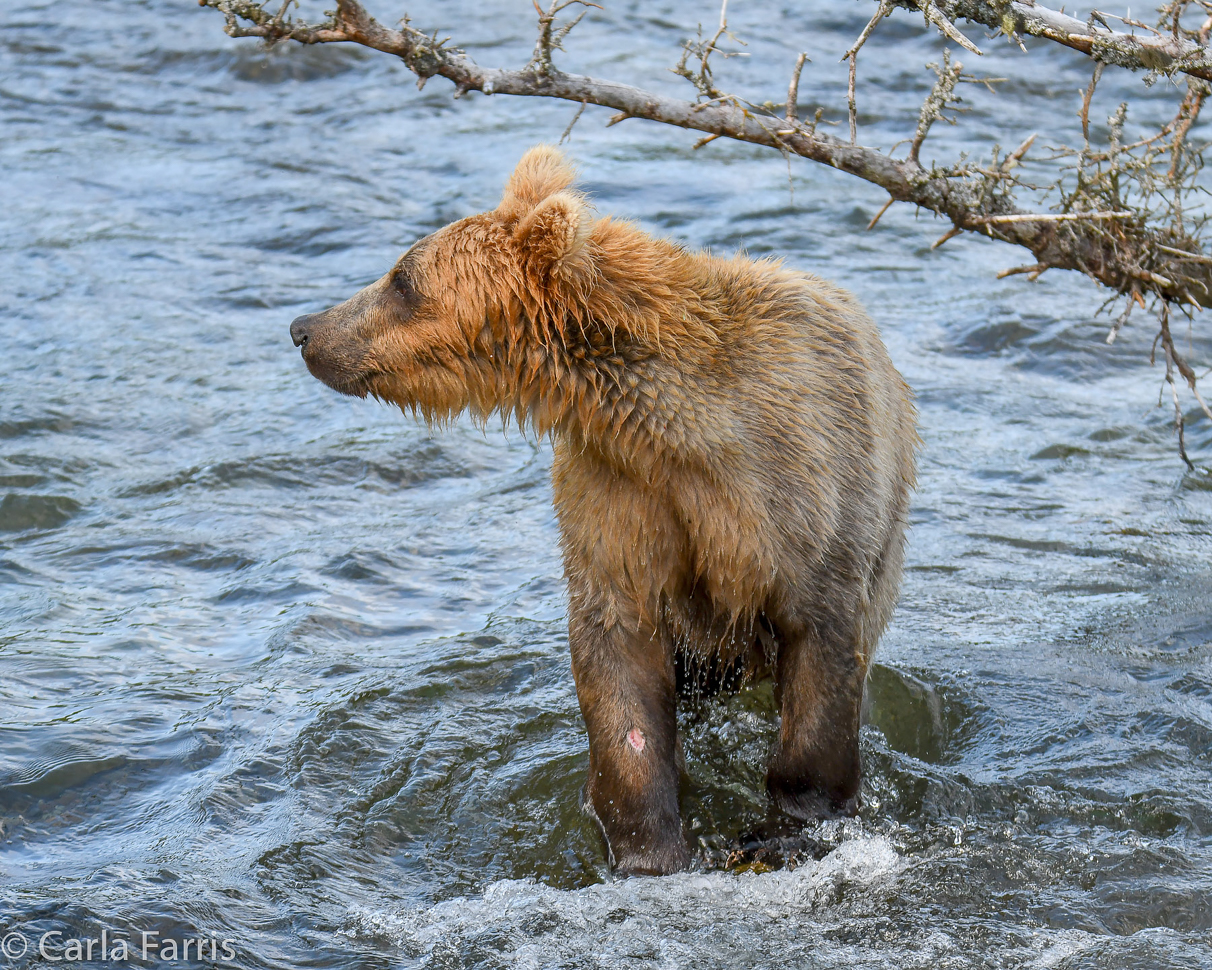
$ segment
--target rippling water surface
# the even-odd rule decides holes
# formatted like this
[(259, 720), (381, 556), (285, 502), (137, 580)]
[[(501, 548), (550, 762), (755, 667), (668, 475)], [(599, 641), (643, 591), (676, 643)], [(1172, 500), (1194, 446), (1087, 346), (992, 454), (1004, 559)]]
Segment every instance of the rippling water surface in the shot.
[[(439, 78), (423, 89), (390, 57), (346, 48), (264, 50), (223, 36), (220, 16), (181, 0), (12, 0), (0, 10), (0, 730), (0, 931), (38, 935), (234, 939), (239, 967), (1212, 967), (1212, 479), (1179, 463), (1142, 321), (1107, 348), (1097, 288), (1073, 274), (994, 279), (1023, 255), (974, 238), (928, 250), (945, 225), (897, 208), (864, 233), (884, 193), (827, 169), (722, 140), (693, 152), (694, 135), (586, 110), (569, 141), (598, 206), (695, 247), (776, 254), (855, 289), (879, 320), (895, 360), (919, 394), (924, 444), (902, 604), (874, 669), (862, 818), (810, 827), (773, 872), (762, 857), (721, 869), (765, 813), (761, 767), (772, 730), (768, 690), (685, 709), (689, 773), (682, 805), (704, 869), (672, 878), (612, 881), (576, 800), (588, 757), (569, 669), (546, 444), (462, 422), (437, 432), (373, 403), (340, 398), (307, 375), (285, 331), (292, 316), (329, 305), (380, 274), (410, 241), (455, 218), (493, 206), (512, 164), (530, 143), (558, 139), (577, 106), (476, 96), (458, 102)], [(718, 63), (721, 82), (755, 100), (779, 99), (797, 51), (810, 53), (800, 100), (843, 122), (845, 77), (835, 62), (870, 14), (870, 3), (731, 4), (747, 56)], [(939, 126), (926, 151), (946, 162), (965, 146), (1063, 140), (1090, 68), (1079, 56), (1035, 47), (1030, 59), (974, 32), (989, 52), (978, 69), (1010, 78), (995, 95), (973, 87), (959, 129)], [(676, 92), (676, 46), (715, 4), (610, 0), (568, 39), (565, 66)], [(901, 11), (861, 54), (860, 137), (885, 148), (910, 134), (940, 44)], [(530, 2), (415, 2), (408, 12), (489, 64), (524, 64), (532, 39)], [(1091, 115), (1101, 120), (1127, 97), (1140, 123), (1173, 111), (1174, 92), (1107, 72)], [(1207, 467), (1212, 427), (1192, 411), (1187, 447)], [(1197, 328), (1192, 351), (1207, 362), (1212, 348)]]

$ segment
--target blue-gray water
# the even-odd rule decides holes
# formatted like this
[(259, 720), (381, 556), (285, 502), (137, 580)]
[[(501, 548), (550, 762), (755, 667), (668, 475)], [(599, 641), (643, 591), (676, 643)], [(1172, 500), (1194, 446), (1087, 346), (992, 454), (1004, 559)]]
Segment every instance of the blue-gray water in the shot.
[[(576, 105), (475, 96), (457, 102), (441, 78), (424, 88), (388, 56), (340, 48), (263, 50), (223, 36), (220, 15), (185, 0), (8, 0), (0, 13), (0, 934), (91, 936), (233, 939), (238, 967), (935, 967), (1188, 968), (1212, 965), (1212, 482), (1179, 463), (1142, 314), (1107, 348), (1098, 288), (1074, 274), (994, 279), (1028, 254), (972, 238), (928, 250), (946, 225), (895, 207), (872, 233), (863, 228), (886, 198), (877, 188), (802, 162), (723, 140), (692, 152), (696, 135), (586, 110), (568, 144), (599, 207), (695, 247), (776, 254), (855, 289), (879, 320), (894, 359), (919, 394), (924, 442), (902, 605), (878, 655), (862, 820), (813, 828), (797, 868), (612, 881), (576, 798), (588, 758), (569, 669), (546, 444), (463, 423), (435, 432), (375, 403), (340, 398), (308, 376), (286, 334), (291, 317), (335, 303), (380, 274), (411, 241), (452, 219), (493, 206), (511, 166), (530, 143), (559, 138)], [(734, 3), (732, 20), (749, 56), (717, 63), (720, 83), (755, 100), (780, 100), (797, 51), (809, 51), (800, 97), (844, 125), (844, 74), (836, 62), (871, 13), (870, 2)], [(686, 710), (688, 827), (706, 854), (725, 852), (764, 812), (760, 772), (771, 729), (764, 692)], [(972, 31), (989, 55), (969, 69), (1010, 78), (995, 95), (973, 87), (959, 128), (937, 126), (925, 152), (948, 162), (961, 147), (1071, 137), (1089, 62), (1035, 42), (1030, 58)], [(678, 41), (717, 16), (715, 3), (606, 1), (569, 38), (563, 65), (673, 92)], [(910, 134), (940, 46), (917, 18), (898, 11), (860, 55), (860, 137), (885, 148)], [(533, 43), (531, 2), (427, 2), (408, 11), (488, 64), (523, 64)], [(1108, 70), (1094, 104), (1095, 129), (1125, 96), (1142, 122), (1173, 111), (1175, 92)], [(1202, 467), (1212, 457), (1212, 428), (1192, 410), (1187, 447)], [(1196, 321), (1193, 356), (1212, 362), (1204, 322)], [(38, 966), (33, 950), (8, 964)]]

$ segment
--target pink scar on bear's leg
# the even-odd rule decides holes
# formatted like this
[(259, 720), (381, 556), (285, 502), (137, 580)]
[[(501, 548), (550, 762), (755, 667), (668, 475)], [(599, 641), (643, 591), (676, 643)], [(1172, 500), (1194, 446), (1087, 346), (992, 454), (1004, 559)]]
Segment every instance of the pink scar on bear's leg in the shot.
[(633, 728), (626, 735), (627, 740), (630, 745), (637, 753), (643, 751), (645, 746), (645, 737), (641, 731)]

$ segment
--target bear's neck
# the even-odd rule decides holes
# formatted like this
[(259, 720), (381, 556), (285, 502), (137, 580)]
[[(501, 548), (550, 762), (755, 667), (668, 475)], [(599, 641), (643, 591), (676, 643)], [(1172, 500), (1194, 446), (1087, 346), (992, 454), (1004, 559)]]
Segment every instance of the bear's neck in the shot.
[[(575, 451), (593, 450), (616, 466), (653, 480), (669, 457), (694, 449), (697, 433), (686, 416), (701, 409), (694, 395), (697, 383), (691, 372), (708, 366), (720, 347), (718, 332), (697, 333), (712, 327), (716, 313), (707, 311), (697, 293), (690, 299), (678, 299), (665, 292), (658, 308), (649, 293), (616, 289), (608, 301), (589, 294), (584, 313), (569, 313), (562, 319), (545, 318), (520, 306), (484, 329), (474, 355), (479, 376), (472, 407), (483, 415), (496, 410), (539, 433), (565, 439)], [(587, 306), (628, 307), (633, 310), (618, 323), (589, 312)]]
[(469, 382), (473, 411), (483, 416), (496, 411), (541, 435), (552, 434), (594, 443), (623, 436), (631, 440), (649, 426), (658, 406), (659, 373), (669, 368), (658, 352), (594, 319), (584, 322), (566, 319), (559, 328), (527, 320), (523, 326), (487, 327), (477, 340)]
[(704, 416), (710, 408), (704, 391), (737, 337), (731, 303), (735, 300), (727, 262), (689, 253), (673, 244), (647, 236), (633, 226), (606, 218), (596, 223), (589, 244), (593, 249), (593, 278), (576, 281), (544, 280), (518, 281), (518, 288), (485, 311), (478, 333), (469, 333), (470, 353), (459, 360), (473, 412), (484, 418), (494, 411), (543, 433), (567, 440), (576, 451), (595, 450), (617, 466), (645, 476), (676, 454), (691, 459), (705, 448)]

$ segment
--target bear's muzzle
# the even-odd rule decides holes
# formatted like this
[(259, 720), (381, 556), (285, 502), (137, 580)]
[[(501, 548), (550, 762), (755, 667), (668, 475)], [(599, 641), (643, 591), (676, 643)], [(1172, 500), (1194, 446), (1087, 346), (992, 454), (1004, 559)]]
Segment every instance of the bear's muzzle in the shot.
[(293, 343), (297, 347), (301, 347), (305, 356), (311, 332), (316, 318), (320, 314), (308, 314), (297, 317), (290, 326), (290, 332)]
[(370, 389), (368, 381), (371, 376), (366, 365), (366, 343), (358, 337), (356, 326), (351, 327), (340, 312), (346, 303), (338, 307), (322, 312), (300, 316), (291, 323), (290, 332), (294, 345), (300, 348), (302, 357), (309, 371), (318, 379), (340, 393), (364, 398)]

